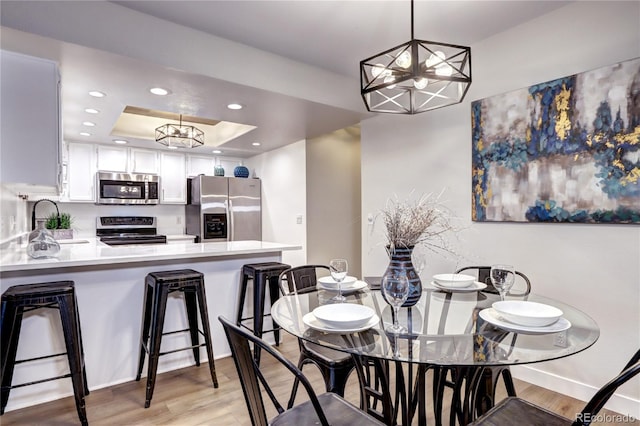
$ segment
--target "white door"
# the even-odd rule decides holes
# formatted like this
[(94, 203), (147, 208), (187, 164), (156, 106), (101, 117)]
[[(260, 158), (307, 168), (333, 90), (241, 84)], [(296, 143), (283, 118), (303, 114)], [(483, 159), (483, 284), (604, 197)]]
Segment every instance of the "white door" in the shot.
[(127, 172), (128, 158), (128, 148), (98, 145), (97, 151), (98, 159), (98, 170), (103, 171)]
[(96, 150), (95, 145), (89, 144), (68, 143), (67, 183), (66, 193), (69, 201), (88, 202), (95, 202), (96, 166)]
[(158, 155), (156, 151), (132, 148), (130, 151), (130, 166), (129, 170), (133, 173), (143, 173), (158, 174)]
[(194, 177), (202, 174), (210, 176), (214, 176), (214, 169), (215, 163), (213, 157), (196, 156), (192, 155), (187, 155), (187, 176)]
[(179, 154), (160, 152), (160, 179), (161, 197), (160, 202), (167, 204), (186, 204), (186, 163), (184, 154)]

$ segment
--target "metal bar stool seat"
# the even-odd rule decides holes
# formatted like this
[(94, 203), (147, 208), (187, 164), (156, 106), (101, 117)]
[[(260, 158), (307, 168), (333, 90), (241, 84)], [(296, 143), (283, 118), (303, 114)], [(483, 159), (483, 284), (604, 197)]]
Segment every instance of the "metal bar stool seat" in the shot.
[[(54, 282), (19, 285), (10, 287), (1, 295), (1, 339), (2, 343), (1, 356), (1, 415), (5, 410), (11, 389), (45, 382), (70, 377), (73, 388), (76, 407), (80, 421), (84, 425), (88, 424), (85, 405), (85, 396), (89, 394), (86, 373), (78, 309), (74, 285), (74, 281), (60, 281)], [(16, 360), (19, 336), (24, 313), (40, 308), (51, 308), (59, 310), (65, 344), (66, 352), (27, 359)], [(15, 364), (67, 355), (70, 373), (66, 374), (21, 384), (11, 385)]]
[[(149, 354), (145, 407), (148, 408), (154, 392), (159, 357), (167, 354), (192, 349), (196, 366), (200, 366), (200, 347), (206, 347), (209, 364), (209, 368), (214, 387), (218, 387), (207, 307), (203, 273), (188, 269), (148, 273), (145, 280), (145, 294), (143, 312), (139, 362), (136, 381), (140, 381), (146, 355)], [(167, 301), (169, 294), (178, 291), (183, 292), (189, 327), (190, 328), (163, 333)], [(163, 335), (179, 333), (189, 331), (191, 339), (192, 346), (161, 352), (161, 343)], [(202, 330), (198, 328), (198, 307), (199, 307)], [(199, 333), (203, 335), (205, 343), (200, 343)]]
[[(267, 285), (268, 283), (271, 305), (280, 297), (278, 279), (281, 272), (291, 267), (289, 265), (278, 262), (265, 262), (263, 263), (245, 264), (242, 269), (239, 303), (237, 311), (236, 325), (244, 327), (253, 332), (254, 335), (261, 338), (264, 333), (269, 332), (273, 332), (276, 345), (278, 345), (280, 340), (280, 327), (273, 323), (273, 329), (263, 330), (264, 318), (271, 314), (264, 314), (264, 308)], [(247, 288), (250, 279), (253, 281), (253, 316), (243, 317), (243, 313)], [(256, 346), (254, 349), (254, 358), (259, 365), (260, 359), (260, 348)], [(252, 320), (252, 328), (242, 322)]]

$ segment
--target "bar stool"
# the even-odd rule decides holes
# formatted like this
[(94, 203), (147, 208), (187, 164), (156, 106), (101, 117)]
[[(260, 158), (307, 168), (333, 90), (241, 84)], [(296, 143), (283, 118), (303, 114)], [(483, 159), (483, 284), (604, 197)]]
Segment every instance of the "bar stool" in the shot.
[[(88, 425), (84, 397), (90, 393), (87, 383), (81, 332), (74, 285), (74, 281), (59, 281), (54, 282), (19, 285), (10, 287), (1, 295), (1, 339), (2, 343), (1, 356), (1, 415), (5, 410), (11, 389), (45, 382), (70, 377), (72, 382), (76, 407), (80, 421), (84, 425)], [(53, 308), (59, 311), (64, 337), (66, 352), (16, 361), (16, 355), (23, 314), (39, 308)], [(63, 375), (11, 386), (15, 364), (55, 357), (67, 355), (70, 373)]]
[[(264, 308), (267, 283), (269, 284), (270, 301), (272, 305), (279, 297), (279, 291), (278, 276), (285, 270), (290, 268), (290, 265), (277, 262), (267, 262), (263, 263), (259, 263), (243, 265), (240, 287), (241, 291), (240, 296), (236, 322), (237, 326), (242, 326), (253, 332), (254, 335), (261, 338), (264, 333), (273, 331), (276, 345), (279, 345), (280, 335), (280, 327), (274, 324), (273, 329), (267, 330), (263, 330), (264, 317), (271, 314), (264, 314)], [(248, 282), (251, 278), (254, 284), (253, 295), (253, 316), (247, 317), (243, 317), (243, 312)], [(254, 349), (254, 358), (258, 366), (260, 361), (260, 348), (256, 346)], [(242, 323), (253, 318), (253, 328)]]
[[(140, 381), (146, 354), (149, 354), (145, 407), (149, 408), (154, 390), (159, 357), (171, 353), (192, 349), (196, 366), (200, 366), (200, 347), (205, 346), (209, 362), (209, 369), (215, 389), (219, 386), (216, 375), (206, 299), (203, 273), (189, 269), (148, 273), (145, 280), (145, 298), (143, 310), (139, 363), (136, 381)], [(176, 291), (183, 292), (189, 327), (190, 328), (163, 333), (166, 307), (168, 295)], [(187, 347), (164, 352), (160, 352), (162, 336), (189, 331), (192, 345)], [(198, 320), (197, 315), (199, 305), (202, 330), (198, 329)], [(203, 334), (205, 343), (200, 343), (199, 334)]]

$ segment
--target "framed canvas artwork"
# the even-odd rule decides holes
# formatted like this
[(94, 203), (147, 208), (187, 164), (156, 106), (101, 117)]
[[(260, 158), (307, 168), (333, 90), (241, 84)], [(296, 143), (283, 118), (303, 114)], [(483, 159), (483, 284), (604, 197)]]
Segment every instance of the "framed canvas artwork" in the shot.
[(472, 102), (472, 220), (479, 221), (605, 223), (640, 224), (640, 58), (631, 60)]

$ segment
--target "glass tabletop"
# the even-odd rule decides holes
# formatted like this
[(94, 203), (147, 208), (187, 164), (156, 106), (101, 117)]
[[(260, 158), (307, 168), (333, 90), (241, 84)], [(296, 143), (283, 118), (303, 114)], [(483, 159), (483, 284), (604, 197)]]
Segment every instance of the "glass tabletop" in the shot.
[(599, 337), (599, 327), (588, 315), (565, 303), (533, 294), (523, 297), (507, 297), (507, 300), (526, 300), (554, 306), (564, 311), (560, 322), (546, 328), (534, 329), (506, 323), (496, 316), (488, 315), (493, 302), (498, 301), (500, 296), (479, 291), (465, 292), (447, 292), (426, 286), (418, 303), (410, 308), (400, 308), (399, 321), (408, 331), (397, 336), (384, 331), (392, 322), (392, 308), (384, 300), (379, 290), (366, 289), (348, 294), (346, 302), (365, 305), (373, 308), (379, 318), (372, 327), (359, 331), (344, 333), (323, 331), (306, 325), (303, 317), (319, 306), (331, 303), (333, 292), (320, 289), (309, 293), (288, 295), (278, 299), (271, 309), (273, 319), (284, 329), (295, 336), (323, 346), (351, 353), (384, 359), (434, 365), (451, 365), (480, 366), (525, 364), (560, 358), (577, 353), (593, 345)]

